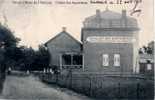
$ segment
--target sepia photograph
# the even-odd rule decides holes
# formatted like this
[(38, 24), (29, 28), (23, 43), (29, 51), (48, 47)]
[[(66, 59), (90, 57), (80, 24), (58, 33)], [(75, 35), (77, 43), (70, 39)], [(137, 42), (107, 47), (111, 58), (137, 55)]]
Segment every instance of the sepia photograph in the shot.
[(0, 100), (155, 100), (154, 85), (155, 45), (154, 13), (154, 0), (0, 0)]

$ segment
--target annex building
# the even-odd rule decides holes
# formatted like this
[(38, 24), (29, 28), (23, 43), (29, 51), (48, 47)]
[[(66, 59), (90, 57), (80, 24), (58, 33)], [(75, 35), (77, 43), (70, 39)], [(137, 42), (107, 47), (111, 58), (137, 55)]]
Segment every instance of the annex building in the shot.
[(96, 10), (96, 14), (91, 16), (87, 18), (83, 21), (83, 26), (81, 30), (81, 42), (73, 38), (65, 29), (60, 33), (52, 39), (47, 42), (45, 44), (49, 51), (51, 55), (51, 61), (50, 65), (59, 67), (61, 73), (65, 70), (69, 70), (69, 69), (74, 71), (88, 73), (110, 74), (130, 74), (136, 71), (138, 64), (137, 60), (138, 60), (138, 30), (137, 20), (131, 17), (127, 17), (126, 10), (122, 10), (122, 14), (118, 13), (106, 9), (105, 11), (101, 12), (100, 10)]

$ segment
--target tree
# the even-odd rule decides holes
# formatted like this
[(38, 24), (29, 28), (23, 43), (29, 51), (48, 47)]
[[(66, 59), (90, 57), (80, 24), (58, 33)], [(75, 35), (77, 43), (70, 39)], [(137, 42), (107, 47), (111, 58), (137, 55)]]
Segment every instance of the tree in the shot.
[(139, 54), (143, 54), (144, 52), (143, 53), (143, 48), (140, 48), (139, 50)]
[(147, 54), (153, 54), (153, 48), (147, 47)]
[(13, 57), (15, 53), (14, 52), (17, 47), (17, 43), (21, 40), (20, 39), (15, 37), (13, 34), (13, 33), (9, 28), (4, 26), (0, 24), (0, 42), (1, 56), (3, 56), (3, 58), (5, 59), (1, 60), (0, 65), (1, 63), (1, 69), (0, 67), (1, 71), (2, 71), (4, 72), (6, 68), (10, 66), (10, 65), (14, 65), (15, 61), (14, 57)]
[(4, 48), (11, 47), (16, 47), (18, 42), (20, 41), (20, 39), (15, 37), (13, 34), (13, 32), (8, 28), (0, 24), (0, 43), (4, 45), (6, 47)]
[(48, 68), (49, 66), (49, 53), (47, 49), (46, 51), (46, 48), (42, 45), (40, 45), (39, 48), (35, 53), (35, 59), (33, 64), (34, 66), (33, 65), (34, 69), (39, 70), (43, 70), (44, 68)]
[(17, 45), (20, 40), (20, 39), (15, 37), (13, 33), (9, 28), (4, 26), (0, 24), (0, 65), (0, 71), (6, 72), (5, 71), (5, 69), (9, 67), (25, 70), (42, 70), (43, 68), (47, 68), (49, 65), (49, 54), (45, 47), (42, 45), (39, 46), (39, 50), (37, 50), (35, 51), (32, 47), (28, 48), (24, 46), (18, 47)]
[[(154, 48), (149, 46), (149, 43), (146, 47), (145, 44), (143, 47), (139, 49), (139, 54), (153, 54), (153, 50)], [(151, 43), (151, 42), (150, 41), (150, 43)]]

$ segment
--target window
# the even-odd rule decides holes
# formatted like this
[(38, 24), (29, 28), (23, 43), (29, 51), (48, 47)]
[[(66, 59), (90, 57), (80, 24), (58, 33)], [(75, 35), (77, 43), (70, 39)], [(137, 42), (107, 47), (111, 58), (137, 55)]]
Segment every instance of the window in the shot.
[(147, 70), (152, 70), (152, 65), (151, 64), (147, 64)]
[(114, 54), (114, 66), (120, 66), (120, 54)]
[(103, 61), (102, 65), (105, 66), (109, 66), (109, 55), (107, 54), (103, 54), (102, 57), (103, 57)]
[(62, 55), (62, 64), (65, 65), (71, 65), (71, 55), (67, 54), (63, 54), (65, 55)]
[(83, 59), (83, 56), (80, 54), (63, 54), (62, 57), (62, 68), (67, 69), (68, 68), (72, 68), (77, 69), (82, 68), (83, 61), (82, 63)]
[(82, 55), (73, 55), (73, 65), (82, 65)]

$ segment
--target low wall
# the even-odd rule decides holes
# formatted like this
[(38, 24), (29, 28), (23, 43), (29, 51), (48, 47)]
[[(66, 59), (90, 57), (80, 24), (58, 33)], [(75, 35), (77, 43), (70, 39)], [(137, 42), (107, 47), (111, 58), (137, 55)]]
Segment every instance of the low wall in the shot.
[(40, 79), (45, 82), (50, 83), (54, 83), (59, 85), (60, 86), (68, 88), (80, 93), (82, 93), (89, 96), (97, 98), (106, 98), (108, 99), (113, 98), (117, 99), (126, 98), (137, 99), (142, 100), (142, 99), (146, 100), (151, 99), (153, 100), (154, 96), (154, 81), (152, 80), (141, 77), (135, 76), (125, 76), (107, 75), (81, 75), (79, 74), (66, 76), (60, 75), (42, 74), (41, 76), (40, 74)]

